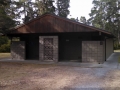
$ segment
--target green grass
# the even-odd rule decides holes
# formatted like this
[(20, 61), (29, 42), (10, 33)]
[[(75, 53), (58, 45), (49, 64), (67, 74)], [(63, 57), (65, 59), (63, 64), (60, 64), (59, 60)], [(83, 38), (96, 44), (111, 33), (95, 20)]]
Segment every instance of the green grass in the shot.
[(11, 57), (10, 53), (0, 53), (0, 59), (8, 58), (12, 58)]

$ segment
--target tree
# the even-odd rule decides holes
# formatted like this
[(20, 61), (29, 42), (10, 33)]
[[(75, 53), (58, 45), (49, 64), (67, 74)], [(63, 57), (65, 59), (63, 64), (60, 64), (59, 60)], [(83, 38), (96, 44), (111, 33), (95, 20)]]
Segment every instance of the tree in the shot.
[(89, 14), (91, 18), (89, 20), (92, 24), (93, 26), (107, 30), (108, 30), (114, 33), (115, 34), (117, 30), (119, 30), (118, 26), (119, 27), (120, 18), (119, 18), (120, 16), (119, 11), (120, 13), (120, 8), (119, 4), (120, 6), (120, 1), (118, 0), (93, 0), (94, 7), (92, 9), (90, 14)]
[(8, 4), (9, 6), (10, 2), (7, 0), (3, 0), (5, 1), (0, 1), (0, 33), (6, 34), (9, 28), (13, 27), (15, 24), (14, 20), (12, 20), (12, 19), (8, 14), (7, 16), (6, 8)]
[(104, 27), (103, 23), (105, 14), (104, 11), (105, 4), (104, 3), (103, 5), (101, 0), (93, 0), (94, 7), (91, 9), (91, 13), (89, 14), (91, 18), (89, 20), (92, 24), (93, 26), (104, 29)]
[(47, 13), (55, 13), (55, 6), (53, 5), (54, 1), (55, 0), (36, 0), (35, 5), (36, 3), (36, 10), (39, 16), (40, 15)]
[(76, 21), (76, 19), (74, 18), (70, 18), (71, 20)]
[[(6, 8), (8, 4), (9, 6), (10, 2), (7, 0), (1, 0), (0, 3), (0, 33), (4, 34), (4, 35), (8, 32), (9, 28), (15, 25), (15, 23), (12, 19), (12, 18), (7, 15)], [(4, 36), (5, 37), (1, 36), (0, 39), (0, 52), (10, 52), (10, 42), (8, 38)]]
[(17, 0), (12, 0), (12, 2), (9, 8), (8, 9), (10, 15), (15, 14), (12, 16), (16, 19), (14, 20), (18, 20), (21, 19), (21, 15), (22, 17), (23, 22), (22, 20), (23, 24), (24, 23), (29, 21), (32, 20), (32, 19), (37, 17), (45, 13), (54, 13), (55, 12), (55, 8), (53, 4), (55, 2), (52, 0), (35, 0), (35, 2), (32, 1), (34, 0), (23, 0), (15, 1)]
[(89, 20), (93, 26), (107, 30), (111, 32), (118, 37), (119, 40), (117, 41), (120, 41), (120, 0), (93, 0), (94, 7), (91, 9), (91, 13), (89, 14), (91, 18)]
[(57, 0), (57, 15), (63, 17), (67, 18), (67, 17), (69, 13), (69, 8), (68, 10), (69, 6), (70, 0)]
[(7, 10), (7, 14), (11, 16), (12, 18), (13, 16), (13, 18), (16, 22), (17, 25), (20, 24), (21, 21), (24, 23), (31, 20), (32, 19), (37, 17), (37, 13), (35, 9), (35, 2), (34, 2), (31, 0), (11, 0), (11, 1), (10, 5), (6, 8)]
[(22, 21), (23, 23), (29, 21), (34, 18), (36, 17), (35, 10), (34, 11), (35, 6), (33, 1), (32, 3), (32, 0), (21, 0), (17, 1), (15, 0), (11, 0), (11, 2), (7, 9), (8, 13), (8, 15), (12, 16), (14, 19), (15, 20), (19, 23), (16, 24), (19, 24), (21, 19), (24, 21)]
[[(30, 21), (32, 19), (42, 15), (46, 13), (53, 13), (63, 17), (67, 17), (68, 13), (69, 15), (69, 9), (68, 11), (69, 5), (69, 0), (58, 0), (58, 1), (56, 0), (35, 0), (35, 2), (32, 1), (34, 0), (11, 0), (11, 3), (8, 5), (7, 6), (6, 10), (8, 15), (16, 21), (16, 25), (20, 24), (22, 22), (24, 23)], [(56, 3), (54, 2), (56, 1)], [(22, 17), (22, 21), (21, 19)]]
[(7, 0), (1, 0), (0, 2), (0, 6), (4, 6), (8, 4), (10, 2)]
[(35, 4), (36, 3), (32, 2), (32, 0), (25, 0), (20, 2), (21, 6), (23, 9), (22, 8), (21, 12), (24, 16), (23, 21), (24, 23), (29, 21), (36, 17), (37, 17), (37, 13), (34, 8), (35, 8)]
[(87, 24), (87, 21), (85, 17), (83, 16), (80, 17), (80, 22), (84, 24)]

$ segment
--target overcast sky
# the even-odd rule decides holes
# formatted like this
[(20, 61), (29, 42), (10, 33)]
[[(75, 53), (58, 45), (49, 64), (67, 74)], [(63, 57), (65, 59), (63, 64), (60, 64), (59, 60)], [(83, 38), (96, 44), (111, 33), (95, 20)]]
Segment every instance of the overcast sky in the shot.
[(71, 18), (77, 18), (77, 16), (79, 20), (81, 16), (85, 16), (88, 20), (89, 16), (89, 14), (91, 10), (92, 6), (93, 8), (92, 1), (94, 0), (70, 0), (70, 10), (69, 8), (70, 12), (70, 15), (72, 15), (68, 17)]

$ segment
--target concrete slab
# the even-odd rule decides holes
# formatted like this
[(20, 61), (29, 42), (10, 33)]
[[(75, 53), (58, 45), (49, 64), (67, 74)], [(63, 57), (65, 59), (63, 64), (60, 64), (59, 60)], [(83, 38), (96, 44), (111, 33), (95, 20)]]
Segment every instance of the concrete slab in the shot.
[(17, 62), (28, 63), (43, 64), (53, 64), (63, 66), (72, 66), (86, 68), (109, 68), (113, 69), (111, 68), (116, 69), (120, 69), (120, 64), (118, 62), (118, 57), (120, 56), (120, 52), (116, 52), (112, 54), (111, 55), (107, 60), (107, 61), (102, 64), (94, 63), (88, 63), (74, 62), (60, 62), (56, 63), (52, 62), (41, 62), (38, 60), (17, 60), (5, 59), (1, 59), (0, 61), (9, 62)]
[(94, 63), (87, 63), (75, 62), (59, 62), (56, 64), (64, 66), (73, 66), (85, 68), (102, 68), (102, 64)]
[(106, 68), (120, 68), (118, 61), (118, 57), (120, 56), (120, 52), (116, 52), (112, 54), (111, 55), (107, 60), (107, 61), (103, 63), (103, 67)]

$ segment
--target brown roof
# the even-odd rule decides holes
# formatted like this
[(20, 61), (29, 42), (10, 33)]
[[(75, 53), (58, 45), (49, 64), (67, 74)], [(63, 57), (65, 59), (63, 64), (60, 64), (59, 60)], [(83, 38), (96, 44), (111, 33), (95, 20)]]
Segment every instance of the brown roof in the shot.
[[(11, 30), (15, 30), (14, 33), (38, 33), (45, 32), (45, 31), (48, 32), (49, 32), (50, 29), (52, 30), (50, 32), (88, 32), (86, 31), (90, 32), (97, 31), (107, 34), (112, 35), (112, 33), (102, 29), (96, 28), (95, 27), (84, 24), (68, 19), (55, 15), (51, 14), (46, 14), (42, 15), (26, 23), (16, 27)], [(56, 29), (56, 27), (60, 27), (58, 28), (60, 29)], [(55, 25), (57, 26), (55, 27), (52, 26), (56, 26)], [(68, 29), (70, 30), (65, 30)], [(39, 30), (36, 30), (37, 29)], [(44, 31), (43, 30), (44, 28)], [(56, 30), (53, 30), (54, 29)]]

